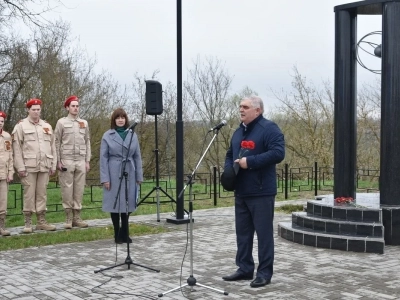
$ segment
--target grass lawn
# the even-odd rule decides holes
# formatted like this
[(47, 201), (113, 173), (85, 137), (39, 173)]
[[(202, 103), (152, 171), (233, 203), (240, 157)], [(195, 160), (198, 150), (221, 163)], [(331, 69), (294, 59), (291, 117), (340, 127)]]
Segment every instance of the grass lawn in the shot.
[[(114, 239), (114, 232), (112, 226), (108, 226), (106, 227), (91, 227), (83, 229), (75, 229), (64, 231), (42, 232), (38, 233), (5, 237), (0, 238), (0, 251), (20, 249), (32, 247), (39, 247), (49, 245), (82, 242), (86, 242), (105, 239)], [(161, 233), (168, 230), (160, 226), (150, 226), (139, 224), (130, 224), (129, 231), (131, 236), (136, 236)]]
[[(65, 231), (48, 232), (22, 235), (0, 238), (0, 251), (65, 243), (82, 242), (113, 238), (113, 228), (111, 226), (102, 228), (96, 227), (91, 227), (84, 229), (76, 229)], [(96, 199), (102, 199), (102, 188), (93, 186), (87, 188), (85, 192), (81, 216), (85, 220), (110, 218), (109, 213), (106, 213), (101, 210), (101, 200), (93, 200)], [(63, 223), (65, 220), (65, 215), (62, 209), (60, 190), (55, 183), (50, 182), (48, 193), (48, 212), (45, 217), (49, 223)], [(10, 188), (8, 210), (18, 214), (11, 216), (7, 216), (6, 223), (7, 228), (20, 226), (24, 225), (23, 217), (20, 213), (21, 209), (17, 204), (16, 199), (21, 197), (21, 189), (19, 185), (11, 185)], [(194, 199), (193, 204), (193, 210), (206, 209), (220, 207), (230, 207), (234, 205), (234, 201), (232, 193), (226, 193), (224, 198), (218, 198), (216, 207), (213, 200), (209, 199), (201, 200)], [(130, 236), (138, 235), (155, 234), (168, 230), (160, 226), (148, 226), (141, 224), (130, 224)], [(153, 200), (155, 198), (150, 198), (143, 202), (132, 215), (144, 215), (157, 213), (157, 207)], [(160, 204), (160, 213), (170, 212), (174, 216), (176, 209), (176, 202), (172, 202)], [(293, 211), (303, 210), (301, 206), (288, 206), (279, 208), (279, 211), (289, 213)], [(313, 198), (312, 192), (299, 192), (295, 195), (297, 199)], [(152, 190), (152, 185), (148, 187), (143, 187), (142, 193), (142, 197)], [(285, 200), (283, 194), (279, 193), (275, 201)], [(188, 210), (188, 200), (184, 204), (186, 210)], [(201, 186), (195, 188), (201, 193)], [(36, 224), (36, 217), (33, 217), (33, 224)], [(185, 195), (185, 199), (190, 198)]]

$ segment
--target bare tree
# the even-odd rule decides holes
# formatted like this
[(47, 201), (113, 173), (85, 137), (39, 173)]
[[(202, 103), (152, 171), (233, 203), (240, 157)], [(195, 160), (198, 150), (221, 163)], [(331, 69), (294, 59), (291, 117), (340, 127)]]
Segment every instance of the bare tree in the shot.
[(39, 61), (39, 57), (31, 52), (28, 41), (23, 41), (13, 37), (2, 40), (3, 41), (0, 52), (0, 59), (1, 63), (0, 70), (0, 109), (5, 110), (8, 116), (4, 129), (8, 130), (24, 115), (25, 115), (23, 110), (19, 109), (19, 103), (25, 100), (22, 95), (23, 91), (28, 88), (29, 84), (37, 74), (36, 69)]
[[(150, 76), (135, 74), (130, 88), (128, 92), (130, 100), (126, 105), (131, 119), (139, 121), (139, 125), (136, 128), (140, 143), (143, 161), (143, 169), (145, 176), (154, 175), (156, 166), (156, 150), (158, 155), (160, 175), (173, 173), (175, 171), (170, 169), (171, 162), (175, 161), (175, 138), (176, 132), (175, 128), (176, 112), (176, 87), (169, 82), (163, 84), (163, 111), (161, 115), (146, 115), (146, 103), (145, 99), (146, 87), (146, 80), (157, 80), (158, 71), (156, 70)], [(156, 145), (156, 137), (157, 139), (157, 148)]]
[[(206, 58), (203, 65), (200, 58), (198, 57), (193, 66), (188, 72), (188, 77), (184, 84), (184, 102), (192, 104), (188, 109), (192, 115), (190, 115), (191, 125), (187, 121), (185, 128), (185, 141), (189, 141), (190, 137), (190, 143), (185, 144), (185, 155), (186, 168), (190, 170), (198, 159), (201, 151), (207, 141), (201, 138), (206, 134), (207, 130), (224, 119), (228, 118), (228, 112), (231, 111), (232, 103), (229, 93), (232, 78), (225, 69), (224, 64), (219, 60), (215, 58)], [(221, 148), (218, 140), (212, 146), (211, 150), (205, 158), (206, 169), (216, 165), (221, 165), (221, 160), (226, 150)], [(191, 149), (186, 148), (190, 145)]]
[(80, 98), (80, 116), (88, 120), (91, 130), (93, 163), (97, 165), (100, 143), (102, 134), (110, 127), (109, 120), (113, 107), (124, 106), (128, 99), (126, 90), (113, 80), (112, 76), (104, 71), (98, 73), (94, 71), (96, 60), (92, 59), (83, 51), (77, 47), (71, 47), (70, 30), (67, 24), (58, 22), (54, 28), (40, 27), (36, 28), (31, 38), (25, 41), (12, 37), (7, 38), (0, 51), (0, 109), (6, 110), (8, 115), (6, 130), (10, 131), (18, 120), (25, 117), (26, 113), (24, 105), (29, 98), (39, 98), (43, 100), (42, 117), (54, 126), (59, 118), (65, 116), (66, 112), (63, 106), (64, 101), (69, 95), (74, 94)]
[(11, 24), (14, 20), (21, 19), (24, 23), (28, 25), (33, 24), (37, 26), (41, 27), (48, 23), (44, 16), (45, 13), (54, 9), (58, 6), (62, 5), (62, 2), (59, 0), (0, 0), (0, 24), (6, 26), (11, 26)]
[[(334, 102), (332, 88), (329, 82), (324, 82), (321, 88), (317, 89), (312, 83), (307, 82), (306, 77), (301, 75), (295, 66), (291, 92), (274, 93), (276, 97), (283, 104), (277, 107), (277, 111), (273, 115), (274, 120), (280, 125), (285, 135), (287, 155), (284, 162), (297, 166), (311, 166), (315, 160), (325, 166), (332, 166), (333, 159)], [(378, 83), (374, 85), (363, 85), (358, 94), (357, 101), (357, 168), (379, 169), (380, 119), (380, 87)]]
[(360, 168), (373, 169), (379, 169), (380, 159), (380, 136), (381, 122), (380, 124), (381, 117), (380, 113), (381, 113), (380, 81), (377, 80), (374, 84), (365, 84), (363, 85), (358, 97), (358, 103), (357, 142), (358, 145), (357, 150), (357, 163)]
[(285, 135), (287, 153), (285, 161), (297, 166), (306, 165), (312, 165), (315, 160), (324, 165), (332, 165), (333, 161), (333, 115), (334, 104), (333, 95), (329, 83), (324, 83), (323, 90), (317, 90), (313, 84), (308, 83), (306, 77), (302, 76), (296, 67), (293, 68), (294, 73), (292, 83), (293, 91), (289, 93), (282, 92), (278, 94), (274, 92), (275, 96), (283, 104), (277, 107), (277, 113), (274, 114), (274, 118), (280, 125)]

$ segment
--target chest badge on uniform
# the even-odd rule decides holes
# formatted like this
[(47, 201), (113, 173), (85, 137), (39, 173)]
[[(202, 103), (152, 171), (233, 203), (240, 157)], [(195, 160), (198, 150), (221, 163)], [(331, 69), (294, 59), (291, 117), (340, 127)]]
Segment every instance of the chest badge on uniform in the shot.
[(11, 142), (9, 141), (5, 141), (5, 147), (7, 151), (10, 151), (11, 149)]
[(46, 134), (50, 134), (49, 130), (50, 132), (49, 128), (45, 128), (47, 127), (43, 128), (44, 133)]
[(85, 128), (85, 123), (80, 121), (79, 124), (79, 128)]

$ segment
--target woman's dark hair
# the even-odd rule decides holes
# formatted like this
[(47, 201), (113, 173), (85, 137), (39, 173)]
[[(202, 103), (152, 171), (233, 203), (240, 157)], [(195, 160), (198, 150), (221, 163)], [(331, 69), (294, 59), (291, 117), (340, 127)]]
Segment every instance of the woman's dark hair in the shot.
[(116, 120), (118, 117), (122, 117), (125, 118), (125, 122), (126, 120), (124, 127), (126, 130), (129, 126), (129, 119), (126, 112), (122, 108), (118, 108), (112, 113), (111, 120), (111, 129), (115, 129), (117, 127), (116, 124)]

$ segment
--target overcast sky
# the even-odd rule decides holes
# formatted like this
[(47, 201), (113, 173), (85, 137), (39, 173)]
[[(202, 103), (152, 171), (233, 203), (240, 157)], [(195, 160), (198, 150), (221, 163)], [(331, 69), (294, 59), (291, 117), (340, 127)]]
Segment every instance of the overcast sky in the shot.
[[(355, 1), (327, 0), (190, 0), (182, 0), (183, 58), (183, 79), (186, 79), (186, 70), (192, 66), (196, 56), (217, 58), (223, 62), (228, 73), (234, 76), (231, 93), (240, 91), (244, 86), (248, 86), (259, 93), (268, 106), (276, 104), (269, 89), (290, 91), (292, 69), (295, 64), (301, 73), (318, 85), (323, 80), (334, 80), (334, 6)], [(61, 18), (71, 23), (72, 35), (79, 37), (80, 46), (86, 50), (90, 56), (96, 56), (99, 68), (108, 70), (121, 84), (129, 84), (132, 80), (134, 72), (150, 77), (154, 70), (159, 70), (158, 80), (165, 85), (168, 81), (176, 83), (176, 0), (64, 0), (65, 7), (59, 7), (51, 14), (51, 18)], [(358, 39), (371, 31), (381, 30), (381, 17), (361, 16), (358, 19)], [(372, 80), (373, 75), (359, 67), (358, 79), (364, 82)]]

